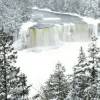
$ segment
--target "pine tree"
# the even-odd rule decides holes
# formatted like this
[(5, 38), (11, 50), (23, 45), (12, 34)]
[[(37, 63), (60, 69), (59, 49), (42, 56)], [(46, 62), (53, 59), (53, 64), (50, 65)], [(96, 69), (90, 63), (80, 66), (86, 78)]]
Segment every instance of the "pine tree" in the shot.
[[(31, 85), (27, 86), (27, 80), (26, 79), (28, 78), (25, 76), (25, 74), (22, 73), (18, 76), (18, 83), (16, 84), (17, 86), (15, 86), (15, 88), (12, 90), (13, 98), (15, 99), (15, 98), (19, 100), (20, 99), (23, 100), (28, 97), (26, 97), (29, 94), (29, 89), (31, 87)], [(12, 86), (14, 83), (12, 83)], [(18, 98), (20, 98), (18, 99)]]
[(51, 75), (49, 79), (46, 83), (46, 85), (43, 91), (44, 91), (44, 92), (46, 99), (47, 100), (53, 99), (60, 100), (64, 100), (65, 99), (67, 95), (69, 90), (68, 85), (68, 83), (64, 74), (65, 70), (65, 69), (59, 62), (56, 66), (56, 68), (54, 74)]
[(97, 39), (94, 34), (92, 37), (92, 43), (91, 43), (89, 48), (88, 49), (89, 55), (88, 60), (88, 64), (89, 64), (88, 68), (90, 75), (90, 80), (88, 81), (89, 85), (89, 87), (84, 91), (86, 91), (86, 95), (87, 93), (88, 95), (91, 99), (95, 99), (96, 97), (96, 100), (99, 100), (100, 98), (100, 77), (99, 79), (100, 75), (100, 48), (97, 47), (97, 42), (96, 44)]
[(87, 67), (87, 62), (85, 54), (82, 47), (81, 46), (79, 55), (78, 60), (78, 64), (74, 66), (74, 72), (72, 86), (72, 91), (71, 89), (72, 94), (70, 95), (72, 95), (72, 99), (75, 100), (79, 100), (84, 98), (84, 89), (88, 86), (87, 81), (88, 78), (85, 72), (85, 71)]
[[(18, 88), (21, 87), (19, 88), (23, 87), (21, 88), (27, 87), (27, 92), (29, 88), (28, 87), (26, 83), (26, 81), (25, 74), (23, 78), (21, 78), (20, 72), (20, 68), (15, 67), (16, 60), (17, 56), (16, 55), (17, 53), (12, 46), (13, 41), (13, 37), (3, 31), (3, 27), (2, 30), (0, 32), (0, 100), (16, 100), (19, 98), (16, 98), (19, 93), (23, 93), (23, 95), (21, 96), (20, 94), (20, 97), (25, 96), (24, 95), (23, 91), (25, 90), (21, 91), (23, 90)], [(25, 94), (29, 94), (27, 93), (29, 92), (25, 93)], [(19, 90), (18, 91), (18, 92), (15, 91)]]

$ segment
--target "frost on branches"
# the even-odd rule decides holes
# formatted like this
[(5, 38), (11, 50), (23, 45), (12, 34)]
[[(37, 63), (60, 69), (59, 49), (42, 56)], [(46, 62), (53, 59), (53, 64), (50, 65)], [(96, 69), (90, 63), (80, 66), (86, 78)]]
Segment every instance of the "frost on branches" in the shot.
[(87, 84), (88, 77), (86, 73), (87, 64), (87, 60), (84, 52), (82, 47), (81, 46), (79, 55), (78, 60), (78, 64), (74, 66), (73, 83), (72, 81), (72, 90), (70, 90), (71, 94), (71, 99), (74, 100), (79, 100), (83, 98), (84, 98), (85, 92), (84, 94), (84, 90), (87, 86), (88, 88), (88, 82)]
[(91, 39), (92, 39), (92, 41), (88, 48), (88, 54), (90, 54), (86, 57), (84, 52), (83, 51), (82, 47), (81, 47), (79, 56), (78, 63), (75, 67), (74, 65), (74, 70), (72, 89), (70, 91), (71, 96), (69, 97), (72, 98), (67, 100), (99, 100), (100, 98), (100, 48), (97, 47), (97, 42), (96, 44), (97, 38), (93, 35)]
[(23, 100), (26, 95), (28, 95), (29, 89), (30, 86), (27, 86), (27, 82), (25, 74), (20, 73), (20, 68), (19, 68), (14, 65), (16, 62), (17, 55), (16, 57), (16, 55), (17, 53), (12, 46), (13, 37), (9, 35), (3, 31), (3, 27), (2, 30), (0, 32), (0, 100), (19, 100), (19, 99)]
[(65, 74), (64, 76), (65, 69), (59, 62), (56, 66), (56, 68), (54, 74), (51, 75), (49, 79), (46, 83), (46, 85), (43, 90), (44, 97), (45, 99), (43, 100), (54, 100), (52, 99), (59, 100), (64, 100), (67, 96), (69, 89), (67, 80)]
[(100, 48), (97, 47), (97, 42), (96, 44), (97, 38), (94, 36), (92, 36), (92, 42), (89, 47), (88, 50), (89, 54), (88, 58), (88, 62), (89, 66), (88, 67), (90, 74), (91, 79), (89, 83), (90, 83), (89, 87), (85, 89), (86, 94), (90, 97), (89, 98), (93, 99), (94, 100), (94, 99), (99, 100), (100, 98)]

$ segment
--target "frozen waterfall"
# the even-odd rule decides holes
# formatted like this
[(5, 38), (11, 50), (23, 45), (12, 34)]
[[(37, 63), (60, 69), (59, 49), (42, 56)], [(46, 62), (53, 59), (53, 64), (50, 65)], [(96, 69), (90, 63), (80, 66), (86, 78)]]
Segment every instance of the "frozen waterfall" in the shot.
[(75, 29), (75, 28), (74, 24), (70, 23), (71, 24), (37, 24), (30, 27), (26, 30), (25, 31), (21, 31), (20, 34), (20, 38), (22, 43), (25, 48), (39, 47), (43, 46), (41, 47), (46, 46), (53, 46), (58, 45), (63, 41), (69, 41), (71, 39), (71, 35), (72, 35)]
[(49, 46), (58, 44), (59, 40), (59, 36), (58, 35), (55, 31), (55, 29), (54, 25), (44, 24), (38, 24), (29, 28), (29, 37), (30, 39), (29, 40), (31, 41), (27, 42), (29, 44), (26, 44), (30, 47), (39, 46)]
[(36, 23), (28, 22), (24, 24), (23, 24), (22, 28), (21, 28), (19, 36), (19, 40), (17, 42), (19, 41), (20, 43), (18, 44), (21, 44), (20, 48), (27, 48), (42, 47), (47, 47), (58, 46), (60, 43), (65, 42), (86, 41), (90, 39), (89, 33), (90, 25), (89, 25), (85, 23), (76, 23), (78, 24), (70, 23), (55, 23), (57, 24), (48, 23), (50, 24), (46, 23)]

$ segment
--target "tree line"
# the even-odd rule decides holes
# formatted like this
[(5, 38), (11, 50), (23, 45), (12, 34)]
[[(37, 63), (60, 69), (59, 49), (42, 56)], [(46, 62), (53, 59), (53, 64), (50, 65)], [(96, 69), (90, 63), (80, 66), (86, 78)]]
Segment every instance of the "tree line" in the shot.
[(15, 66), (16, 61), (17, 57), (17, 52), (15, 51), (13, 45), (12, 47), (13, 40), (13, 36), (7, 33), (5, 33), (3, 27), (1, 31), (0, 29), (0, 100), (26, 100), (24, 99), (28, 96), (30, 87), (32, 86), (30, 85), (28, 85), (27, 82), (27, 78), (25, 74), (20, 71), (20, 68)]
[(93, 35), (91, 39), (92, 39), (91, 43), (89, 44), (88, 51), (88, 55), (87, 57), (82, 47), (80, 48), (79, 57), (78, 55), (78, 60), (77, 64), (73, 67), (73, 74), (70, 75), (66, 75), (65, 72), (65, 67), (60, 63), (59, 63), (56, 65), (54, 73), (50, 75), (49, 79), (44, 83), (46, 84), (42, 86), (40, 90), (41, 91), (36, 98), (40, 98), (39, 99), (40, 100), (99, 100), (100, 98), (100, 49), (97, 45), (97, 39), (95, 35)]

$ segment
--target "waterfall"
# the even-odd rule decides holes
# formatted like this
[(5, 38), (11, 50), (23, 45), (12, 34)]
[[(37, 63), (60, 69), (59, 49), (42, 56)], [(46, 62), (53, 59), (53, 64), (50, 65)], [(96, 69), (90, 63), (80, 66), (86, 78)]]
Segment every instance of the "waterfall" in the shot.
[[(26, 44), (31, 46), (28, 47), (41, 46), (50, 46), (58, 44), (59, 38), (56, 27), (53, 25), (47, 25), (47, 27), (44, 26), (44, 28), (43, 25), (45, 24), (42, 24), (42, 26), (43, 28), (40, 28), (36, 27), (32, 26), (34, 27), (29, 28), (30, 40), (31, 41)], [(38, 26), (41, 24), (36, 25)]]
[[(28, 26), (26, 27), (28, 28), (23, 27), (20, 32), (20, 40), (22, 43), (22, 48), (27, 48), (42, 47), (54, 46), (58, 45), (62, 42), (66, 42), (70, 41), (71, 42), (73, 41), (77, 41), (82, 40), (79, 38), (84, 37), (82, 38), (84, 40), (88, 39), (89, 29), (87, 26), (89, 25), (81, 23), (76, 24), (70, 23), (62, 23), (52, 24), (42, 23), (38, 23), (32, 24), (32, 23)], [(91, 31), (91, 28), (90, 29)]]
[(75, 31), (75, 25), (72, 23), (64, 23), (60, 24), (56, 24), (55, 26), (56, 28), (55, 29), (55, 33), (57, 33), (59, 37), (59, 40), (62, 41), (71, 41), (71, 38), (73, 34)]
[(70, 24), (72, 23), (68, 24), (64, 23), (65, 24), (56, 24), (50, 25), (52, 24), (48, 25), (50, 24), (36, 24), (32, 25), (34, 24), (28, 25), (31, 27), (28, 27), (23, 31), (24, 26), (21, 30), (20, 33), (20, 38), (23, 45), (23, 48), (28, 48), (46, 46), (50, 46), (59, 45), (61, 41), (67, 41), (71, 39), (71, 36), (74, 30), (74, 24)]
[(71, 23), (66, 24), (65, 22), (63, 25), (63, 41), (70, 41), (72, 38), (72, 36), (75, 31), (75, 25)]

